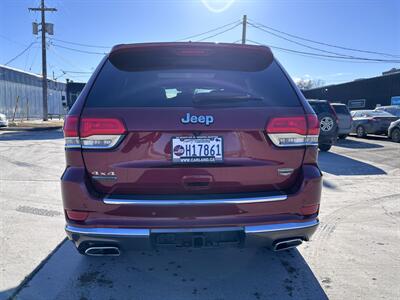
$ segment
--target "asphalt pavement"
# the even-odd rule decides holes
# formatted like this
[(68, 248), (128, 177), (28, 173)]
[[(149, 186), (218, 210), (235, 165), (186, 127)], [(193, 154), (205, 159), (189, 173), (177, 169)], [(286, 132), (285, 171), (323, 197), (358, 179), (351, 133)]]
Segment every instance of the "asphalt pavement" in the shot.
[(41, 132), (0, 132), (0, 299), (14, 298), (19, 299), (201, 299), (393, 299), (400, 299), (400, 257), (398, 253), (400, 245), (400, 144), (395, 144), (383, 137), (374, 137), (366, 139), (351, 138), (340, 142), (327, 153), (320, 153), (319, 162), (324, 175), (324, 184), (320, 218), (321, 223), (312, 241), (292, 250), (275, 253), (265, 249), (199, 249), (143, 251), (128, 252), (119, 257), (84, 257), (78, 254), (69, 241), (65, 241), (64, 224), (59, 182), (64, 166), (62, 134), (60, 130)]

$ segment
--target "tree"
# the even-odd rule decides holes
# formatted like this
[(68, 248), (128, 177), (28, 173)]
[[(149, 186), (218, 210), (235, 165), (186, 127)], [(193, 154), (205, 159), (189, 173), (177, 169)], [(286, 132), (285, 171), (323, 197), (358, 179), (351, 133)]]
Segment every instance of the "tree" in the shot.
[(295, 82), (298, 87), (302, 90), (309, 90), (309, 89), (321, 87), (325, 85), (325, 83), (324, 81), (320, 79), (302, 78), (297, 78), (299, 79), (295, 79)]

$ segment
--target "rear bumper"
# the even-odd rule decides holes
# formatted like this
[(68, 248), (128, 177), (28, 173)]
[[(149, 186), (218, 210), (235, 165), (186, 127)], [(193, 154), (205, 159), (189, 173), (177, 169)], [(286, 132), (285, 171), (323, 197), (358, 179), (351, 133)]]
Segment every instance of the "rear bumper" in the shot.
[[(301, 222), (317, 214), (321, 196), (322, 184), (322, 174), (316, 165), (303, 165), (299, 178), (291, 190), (275, 194), (268, 193), (236, 194), (232, 195), (220, 194), (213, 198), (213, 195), (194, 195), (189, 200), (182, 198), (191, 195), (167, 195), (166, 199), (160, 199), (155, 196), (147, 195), (131, 195), (127, 198), (121, 199), (98, 195), (91, 190), (84, 168), (68, 167), (62, 176), (61, 187), (64, 210), (86, 212), (88, 216), (82, 221), (76, 221), (66, 218), (67, 224), (72, 226), (92, 228), (113, 227), (118, 228), (195, 228), (248, 226), (264, 224)], [(312, 206), (318, 208), (312, 211)]]
[(270, 247), (277, 241), (286, 239), (297, 238), (308, 241), (317, 228), (320, 221), (316, 218), (302, 222), (280, 223), (238, 227), (220, 227), (198, 228), (179, 228), (159, 229), (137, 228), (95, 228), (79, 227), (67, 225), (65, 229), (70, 240), (72, 240), (77, 248), (89, 244), (104, 244), (117, 246), (122, 249), (149, 249), (158, 247), (157, 237), (162, 234), (179, 238), (179, 236), (200, 236), (205, 237), (209, 234), (237, 233), (241, 238), (240, 245), (249, 246), (266, 246)]

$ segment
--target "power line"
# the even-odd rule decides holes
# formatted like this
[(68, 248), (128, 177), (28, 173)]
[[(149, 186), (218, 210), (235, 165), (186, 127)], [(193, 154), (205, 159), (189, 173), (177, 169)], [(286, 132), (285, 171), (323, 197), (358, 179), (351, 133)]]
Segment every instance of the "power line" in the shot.
[(353, 56), (339, 53), (326, 50), (314, 47), (295, 41), (292, 40), (275, 33), (274, 33), (263, 28), (254, 24), (255, 23), (248, 22), (249, 25), (255, 28), (265, 32), (274, 36), (282, 39), (309, 49), (318, 51), (330, 54), (335, 54), (333, 55), (352, 57), (353, 59)]
[(80, 74), (91, 74), (94, 72), (79, 71), (74, 71), (64, 70), (60, 70), (63, 72), (67, 73), (71, 73), (75, 74), (73, 73)]
[(234, 29), (235, 28), (243, 24), (241, 22), (225, 30), (209, 36), (196, 41), (196, 42), (200, 42), (206, 40), (220, 35), (224, 33)]
[(258, 45), (268, 46), (270, 48), (283, 51), (301, 55), (311, 57), (320, 58), (324, 58), (327, 60), (334, 60), (344, 62), (349, 62), (368, 63), (400, 63), (400, 61), (396, 60), (363, 60), (346, 57), (342, 57), (338, 56), (321, 54), (309, 52), (295, 50), (266, 44), (251, 40), (248, 40), (248, 41)]
[(38, 52), (39, 52), (39, 47), (37, 47), (34, 55), (33, 58), (32, 62), (29, 68), (29, 70), (30, 72), (36, 60)]
[(345, 50), (359, 52), (387, 56), (396, 58), (400, 58), (400, 55), (391, 54), (387, 53), (374, 51), (358, 49), (347, 47), (336, 45), (331, 44), (323, 42), (321, 42), (306, 38), (296, 35), (285, 32), (271, 27), (255, 21), (251, 20), (253, 22), (257, 25), (276, 32), (298, 39), (317, 44), (326, 46), (340, 49)]
[(348, 55), (340, 53), (329, 51), (322, 49), (306, 45), (302, 43), (294, 41), (277, 34), (273, 33), (253, 24), (254, 23), (249, 23), (250, 25), (263, 31), (283, 39), (285, 40), (296, 44), (310, 49), (322, 52), (335, 55), (337, 58), (348, 59), (353, 59), (371, 61), (387, 62), (391, 62), (400, 63), (400, 60), (391, 60), (375, 58), (357, 57), (359, 56)]
[(8, 41), (13, 43), (16, 44), (24, 46), (26, 45), (20, 42), (16, 41), (15, 41), (12, 39), (11, 39), (4, 35), (0, 34), (0, 37), (6, 40), (8, 40)]
[(83, 71), (85, 70), (80, 66), (74, 63), (68, 59), (62, 56), (54, 47), (51, 48), (48, 49), (52, 51), (50, 52), (57, 57), (60, 61), (62, 61), (75, 69), (79, 69)]
[(85, 47), (98, 48), (110, 49), (112, 47), (108, 46), (93, 45), (87, 44), (74, 42), (68, 41), (63, 40), (55, 38), (51, 38), (51, 40), (54, 40), (63, 43), (74, 45), (81, 46)]
[(51, 44), (52, 45), (56, 47), (66, 49), (72, 51), (88, 54), (107, 55), (106, 54), (108, 53), (102, 52), (98, 52), (82, 50), (68, 47), (59, 45), (58, 44), (54, 44), (52, 41)]
[(11, 59), (4, 64), (4, 65), (8, 66), (7, 65), (15, 60), (23, 54), (28, 50), (35, 44), (37, 43), (36, 40), (35, 42), (31, 42), (25, 49)]
[(225, 28), (234, 24), (241, 24), (241, 21), (239, 20), (235, 20), (235, 21), (224, 25), (207, 31), (205, 32), (193, 35), (177, 40), (177, 42), (181, 41), (190, 40), (193, 38), (199, 37), (212, 32)]

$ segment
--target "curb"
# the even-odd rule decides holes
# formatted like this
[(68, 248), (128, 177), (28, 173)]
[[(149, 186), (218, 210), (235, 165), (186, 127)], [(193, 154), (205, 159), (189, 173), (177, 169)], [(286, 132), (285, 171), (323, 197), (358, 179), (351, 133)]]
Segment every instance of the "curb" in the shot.
[(44, 127), (2, 127), (0, 130), (5, 131), (44, 131), (51, 130), (60, 129), (63, 127), (60, 125), (56, 126)]

